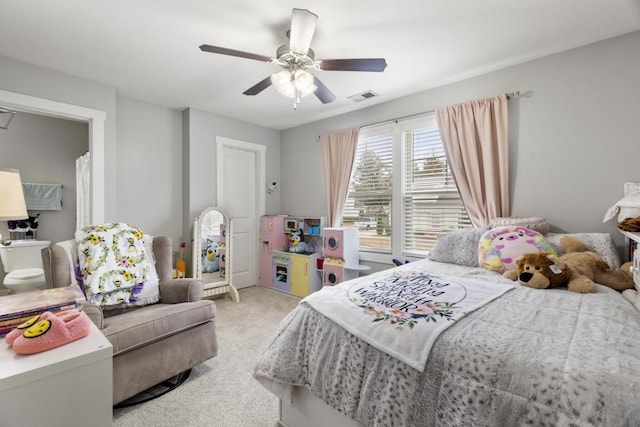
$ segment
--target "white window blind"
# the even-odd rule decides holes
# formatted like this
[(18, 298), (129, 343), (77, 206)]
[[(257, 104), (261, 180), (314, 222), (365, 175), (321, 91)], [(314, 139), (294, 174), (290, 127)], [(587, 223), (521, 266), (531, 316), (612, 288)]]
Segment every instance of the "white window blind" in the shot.
[(343, 215), (343, 227), (359, 227), (360, 246), (363, 250), (387, 252), (391, 252), (391, 226), (392, 190), (393, 178), (392, 173), (393, 129), (391, 125), (383, 125), (361, 129), (350, 184), (350, 189)]
[[(360, 250), (371, 253), (391, 254), (397, 258), (408, 256), (424, 257), (434, 245), (439, 235), (452, 230), (471, 227), (471, 223), (450, 173), (434, 113), (417, 118), (361, 128), (348, 196), (343, 214), (343, 227), (355, 227), (359, 228)], [(392, 217), (392, 212), (396, 213), (397, 218)], [(394, 195), (392, 188), (398, 189)]]
[(403, 173), (403, 228), (402, 251), (403, 255), (425, 255), (434, 245), (439, 235), (452, 230), (469, 227), (471, 224), (450, 172), (435, 117), (431, 115), (420, 119), (410, 121), (402, 125), (403, 155), (402, 167)]

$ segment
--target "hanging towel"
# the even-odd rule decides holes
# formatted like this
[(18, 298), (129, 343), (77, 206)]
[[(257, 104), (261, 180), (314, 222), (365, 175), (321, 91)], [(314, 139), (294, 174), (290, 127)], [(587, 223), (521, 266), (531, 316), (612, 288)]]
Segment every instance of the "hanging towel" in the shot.
[(29, 183), (24, 182), (23, 187), (27, 210), (62, 210), (62, 184), (51, 184)]

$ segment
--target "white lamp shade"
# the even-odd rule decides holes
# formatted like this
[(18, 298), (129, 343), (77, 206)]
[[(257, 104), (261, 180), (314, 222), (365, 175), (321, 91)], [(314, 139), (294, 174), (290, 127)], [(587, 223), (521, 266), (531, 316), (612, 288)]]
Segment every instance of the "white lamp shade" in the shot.
[(317, 88), (314, 84), (314, 79), (313, 75), (303, 70), (297, 70), (295, 74), (295, 80), (294, 84), (296, 88), (300, 93), (302, 97), (304, 97), (314, 92)]
[(23, 219), (28, 218), (25, 200), (19, 170), (11, 169), (0, 168), (0, 221)]
[(314, 92), (317, 88), (314, 84), (314, 79), (313, 75), (303, 70), (299, 69), (292, 74), (289, 70), (284, 70), (271, 75), (271, 81), (278, 91), (283, 95), (290, 98), (294, 98), (296, 95), (296, 90), (298, 91), (300, 96), (304, 97)]
[(271, 74), (271, 80), (274, 86), (282, 95), (290, 98), (294, 98), (295, 94), (294, 85), (292, 79), (294, 78), (288, 70), (284, 70), (277, 73)]

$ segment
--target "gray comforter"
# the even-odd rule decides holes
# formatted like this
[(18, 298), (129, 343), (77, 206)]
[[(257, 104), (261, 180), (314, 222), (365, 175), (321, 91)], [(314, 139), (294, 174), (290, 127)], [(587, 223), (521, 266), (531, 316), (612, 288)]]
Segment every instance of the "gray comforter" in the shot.
[[(337, 410), (367, 426), (621, 426), (634, 408), (640, 408), (640, 313), (616, 291), (599, 286), (598, 293), (583, 295), (563, 290), (541, 290), (518, 287), (458, 321), (438, 338), (429, 357), (424, 372), (420, 372), (365, 343), (302, 303), (283, 320), (272, 342), (255, 368), (254, 377), (282, 399), (287, 399), (292, 385), (308, 386), (312, 393)], [(493, 275), (497, 281), (505, 279), (483, 269), (464, 267), (424, 260), (437, 272), (455, 273), (463, 277)]]

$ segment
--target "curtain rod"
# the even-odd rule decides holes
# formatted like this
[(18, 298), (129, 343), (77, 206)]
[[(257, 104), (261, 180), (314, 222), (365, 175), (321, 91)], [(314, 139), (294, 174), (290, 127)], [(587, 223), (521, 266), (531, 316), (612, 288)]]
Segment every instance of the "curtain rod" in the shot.
[[(402, 116), (383, 121), (361, 125), (358, 127), (361, 128), (376, 125), (381, 125), (386, 123), (397, 122), (401, 120), (417, 117), (427, 114), (433, 113), (436, 110), (431, 110), (423, 112), (404, 116)], [(520, 91), (516, 90), (517, 91), (507, 92), (503, 94), (509, 99), (520, 96)], [(321, 137), (316, 135), (316, 141), (319, 142)]]

